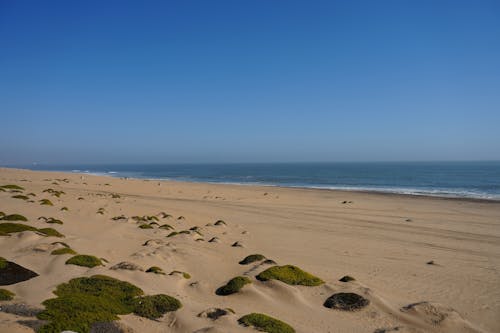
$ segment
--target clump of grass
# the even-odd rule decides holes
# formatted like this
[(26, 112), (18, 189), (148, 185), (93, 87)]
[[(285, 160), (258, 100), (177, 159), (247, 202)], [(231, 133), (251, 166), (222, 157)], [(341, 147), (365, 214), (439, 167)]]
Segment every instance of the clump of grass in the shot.
[(173, 216), (164, 212), (159, 212), (161, 213), (157, 214), (158, 215), (162, 218), (170, 218)]
[(61, 220), (53, 218), (54, 217), (51, 217), (45, 220), (47, 221), (44, 222), (51, 224), (63, 224), (63, 222)]
[(18, 214), (12, 214), (6, 215), (4, 214), (1, 218), (0, 216), (0, 220), (9, 221), (28, 221), (26, 217), (22, 215)]
[(162, 225), (158, 228), (168, 230), (172, 230), (174, 229), (171, 225), (167, 224), (164, 224)]
[(171, 237), (175, 236), (179, 234), (179, 232), (174, 231), (170, 233), (165, 237)]
[(88, 267), (90, 268), (103, 265), (101, 259), (91, 255), (76, 255), (66, 261), (66, 264), (70, 264), (79, 266)]
[(44, 205), (53, 206), (53, 203), (48, 199), (41, 199), (40, 201), (39, 199), (40, 205)]
[(123, 215), (113, 217), (111, 218), (113, 221), (126, 220), (127, 218), (126, 216), (122, 214)]
[(269, 333), (294, 333), (295, 331), (292, 327), (284, 322), (264, 314), (258, 313), (252, 313), (242, 317), (238, 319), (238, 323), (244, 326), (253, 326), (256, 330)]
[(182, 307), (181, 302), (175, 298), (164, 294), (158, 294), (160, 295), (146, 296), (140, 297), (134, 300), (134, 314), (147, 318), (152, 319), (156, 319), (162, 317), (165, 313), (175, 311)]
[(32, 193), (28, 193), (27, 196), (30, 196), (35, 197), (36, 195), (37, 194), (30, 192)]
[(21, 191), (25, 190), (25, 188), (17, 185), (11, 184), (6, 184), (8, 185), (4, 185), (0, 186), (0, 188), (11, 190), (21, 190)]
[(52, 228), (40, 228), (42, 229), (38, 229), (38, 231), (46, 236), (61, 237), (66, 237), (64, 235), (60, 233), (56, 230)]
[(216, 294), (222, 296), (224, 296), (236, 293), (240, 290), (247, 284), (248, 284), (252, 283), (250, 279), (248, 277), (238, 276), (228, 281), (226, 285), (220, 287), (216, 290)]
[(15, 295), (14, 293), (8, 290), (4, 289), (0, 289), (0, 301), (7, 301), (12, 300)]
[(355, 278), (348, 275), (347, 275), (345, 276), (344, 276), (340, 279), (338, 280), (341, 282), (348, 282), (355, 281)]
[(46, 193), (50, 193), (50, 194), (59, 198), (62, 194), (66, 194), (65, 193), (64, 191), (55, 190), (51, 188), (47, 189), (46, 189), (41, 192)]
[(84, 200), (84, 198), (82, 197), (78, 197), (77, 200)]
[(14, 233), (26, 231), (38, 231), (38, 229), (34, 227), (28, 225), (17, 223), (0, 223), (0, 234), (3, 235), (8, 235), (12, 233)]
[(2, 257), (0, 257), (0, 269), (2, 269), (6, 267), (7, 267), (8, 263), (6, 259)]
[(175, 270), (171, 272), (170, 271), (169, 275), (180, 274), (186, 279), (190, 279), (191, 277), (191, 275), (189, 273), (176, 270)]
[(58, 244), (68, 248), (70, 247), (67, 243), (59, 241), (57, 241), (50, 244), (53, 245), (58, 245)]
[(110, 195), (112, 196), (111, 197), (114, 199), (120, 198), (122, 197), (118, 194), (114, 193)]
[(246, 257), (238, 263), (241, 265), (247, 265), (254, 262), (259, 261), (266, 259), (266, 257), (260, 254), (253, 254)]
[(178, 232), (180, 233), (178, 234), (190, 234), (190, 231), (188, 230), (183, 230)]
[(62, 211), (67, 211), (70, 209), (67, 207), (63, 207), (59, 210)]
[(227, 225), (225, 221), (221, 220), (218, 220), (213, 224), (217, 226), (223, 225)]
[(68, 247), (64, 247), (64, 248), (57, 249), (52, 251), (51, 254), (52, 255), (59, 255), (70, 254), (75, 255), (78, 253), (72, 249)]
[(158, 217), (154, 216), (151, 216), (146, 215), (142, 216), (133, 216), (131, 217), (134, 221), (139, 222), (144, 222), (159, 221)]
[(88, 333), (93, 323), (100, 322), (107, 322), (118, 320), (118, 315), (124, 315), (132, 313), (149, 318), (157, 318), (169, 311), (174, 311), (181, 307), (181, 303), (174, 298), (166, 295), (157, 295), (150, 298), (142, 297), (143, 291), (135, 285), (109, 277), (101, 275), (95, 275), (91, 277), (74, 278), (67, 283), (59, 285), (53, 293), (58, 297), (42, 302), (46, 309), (37, 315), (39, 319), (49, 321), (39, 329), (39, 333), (59, 332), (67, 330), (83, 333)]
[(105, 209), (103, 208), (99, 208), (96, 213), (97, 214), (104, 215), (105, 211)]
[(16, 223), (0, 223), (0, 235), (9, 235), (12, 233), (16, 233), (26, 231), (32, 231), (41, 233), (45, 236), (48, 236), (65, 237), (54, 229), (50, 228), (44, 228), (38, 229), (34, 227), (22, 224)]
[(176, 219), (179, 220), (185, 220), (185, 217), (184, 216), (180, 216)]
[(162, 268), (155, 266), (153, 266), (149, 268), (145, 271), (148, 273), (152, 273), (165, 275), (165, 273)]
[(152, 226), (148, 224), (143, 224), (139, 225), (139, 228), (144, 229), (153, 229), (153, 226)]
[(12, 198), (24, 200), (29, 200), (29, 197), (25, 195), (15, 195), (13, 196), (12, 197)]
[(340, 292), (342, 293), (337, 293), (332, 295), (325, 301), (323, 305), (328, 308), (345, 311), (355, 311), (365, 307), (370, 304), (370, 301), (359, 295), (354, 293), (344, 293)]
[(149, 225), (152, 226), (158, 226), (160, 225), (156, 222), (150, 222)]
[(322, 284), (325, 282), (317, 277), (311, 274), (306, 272), (295, 266), (291, 265), (286, 265), (282, 266), (274, 266), (267, 269), (256, 276), (257, 280), (264, 281), (275, 279), (291, 285), (317, 286)]

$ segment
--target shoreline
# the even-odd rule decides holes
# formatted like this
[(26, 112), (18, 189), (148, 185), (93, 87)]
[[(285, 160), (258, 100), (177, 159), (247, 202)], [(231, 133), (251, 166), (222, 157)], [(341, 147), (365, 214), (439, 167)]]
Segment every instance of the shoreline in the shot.
[(327, 188), (302, 186), (291, 186), (268, 184), (242, 183), (220, 182), (215, 182), (192, 180), (194, 181), (172, 179), (152, 178), (127, 177), (115, 175), (117, 173), (109, 174), (100, 174), (84, 172), (59, 171), (55, 170), (37, 170), (18, 168), (0, 167), (0, 172), (2, 169), (35, 172), (41, 172), (58, 173), (70, 175), (81, 175), (97, 177), (103, 177), (113, 179), (120, 179), (125, 180), (129, 179), (164, 182), (165, 183), (172, 182), (178, 184), (194, 184), (220, 186), (237, 186), (261, 188), (272, 188), (296, 190), (311, 191), (327, 191), (333, 193), (352, 193), (378, 195), (392, 197), (423, 199), (432, 199), (456, 201), (467, 202), (485, 203), (490, 204), (500, 204), (500, 199), (482, 198), (476, 197), (436, 195), (428, 194), (402, 193), (384, 191), (356, 189)]

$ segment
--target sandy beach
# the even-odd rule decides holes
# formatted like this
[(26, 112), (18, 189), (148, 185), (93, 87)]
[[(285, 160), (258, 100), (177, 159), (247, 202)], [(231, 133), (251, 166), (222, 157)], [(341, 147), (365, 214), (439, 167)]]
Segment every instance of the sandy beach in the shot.
[[(0, 302), (0, 332), (30, 332), (44, 324), (32, 314), (44, 308), (42, 301), (56, 297), (53, 292), (57, 286), (74, 278), (99, 274), (129, 282), (143, 290), (146, 295), (164, 294), (176, 297), (183, 307), (154, 320), (131, 314), (119, 315), (123, 332), (251, 332), (255, 329), (238, 324), (238, 318), (251, 313), (262, 313), (287, 323), (298, 333), (373, 332), (500, 332), (500, 202), (495, 202), (339, 191), (125, 179), (77, 174), (6, 169), (0, 169), (0, 185), (19, 185), (23, 190), (7, 188), (0, 192), (0, 211), (6, 214), (22, 214), (28, 221), (15, 221), (38, 229), (52, 227), (62, 234), (64, 238), (47, 236), (35, 231), (16, 232), (0, 237), (0, 256), (37, 273), (36, 277), (18, 283), (0, 286), (16, 294), (12, 300)], [(261, 281), (255, 276), (276, 265), (294, 265), (325, 282), (315, 286), (288, 284), (278, 280)], [(354, 312), (324, 307), (326, 299), (337, 293), (355, 293), (368, 301)], [(91, 268), (65, 264), (72, 254), (54, 255), (50, 252), (64, 247), (57, 242), (63, 242), (76, 252), (105, 259), (102, 265)], [(215, 291), (236, 276), (246, 277), (251, 281), (237, 292), (226, 296), (217, 295)], [(238, 263), (250, 254), (261, 254), (277, 264), (260, 260), (244, 266)], [(24, 303), (35, 312), (29, 314), (5, 310), (5, 305)], [(232, 309), (215, 320), (206, 317), (207, 309)], [(136, 265), (135, 269), (115, 269), (122, 261)], [(166, 274), (145, 273), (152, 265), (161, 268)], [(133, 216), (156, 216), (148, 221), (138, 221)], [(49, 199), (54, 205), (40, 205), (42, 199)], [(347, 275), (355, 281), (343, 282), (338, 280)], [(50, 216), (64, 223), (47, 223)], [(166, 223), (173, 228), (159, 228)], [(138, 228), (149, 223), (151, 228)], [(169, 237), (173, 232), (186, 231)], [(27, 198), (12, 198), (24, 194)]]

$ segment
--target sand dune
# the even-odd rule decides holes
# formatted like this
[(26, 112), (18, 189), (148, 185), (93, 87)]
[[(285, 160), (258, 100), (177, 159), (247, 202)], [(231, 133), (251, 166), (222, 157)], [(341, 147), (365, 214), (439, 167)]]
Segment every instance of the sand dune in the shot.
[[(386, 195), (367, 193), (153, 181), (9, 169), (0, 169), (0, 186), (10, 184), (21, 186), (23, 190), (7, 187), (0, 191), (0, 211), (6, 215), (19, 214), (26, 217), (28, 221), (0, 221), (0, 223), (20, 223), (34, 228), (0, 237), (0, 256), (37, 273), (36, 278), (0, 287), (16, 294), (12, 300), (0, 301), (0, 332), (31, 332), (45, 323), (36, 318), (35, 313), (44, 309), (42, 301), (56, 297), (53, 292), (57, 286), (76, 278), (104, 275), (131, 283), (148, 295), (166, 294), (180, 300), (182, 307), (153, 320), (132, 313), (120, 315), (118, 324), (98, 324), (93, 331), (152, 332), (249, 332), (256, 331), (237, 322), (241, 317), (253, 313), (261, 313), (286, 323), (299, 333), (324, 332), (500, 332), (500, 292), (500, 203), (494, 202)], [(293, 265), (323, 281), (314, 285), (289, 284), (277, 279), (261, 281), (255, 277), (270, 267)], [(91, 256), (101, 264), (91, 268), (66, 263), (74, 254), (53, 254), (56, 250)], [(225, 296), (216, 295), (216, 290), (238, 275), (250, 280), (237, 291)], [(342, 310), (340, 305), (358, 300), (344, 295), (358, 295), (363, 301), (349, 311)], [(238, 263), (250, 254), (262, 254), (266, 258), (244, 265)], [(48, 236), (46, 228), (53, 228), (65, 237)], [(335, 307), (325, 307), (325, 300), (334, 295)], [(354, 277), (353, 281), (339, 282), (345, 274)], [(11, 198), (15, 195), (26, 195), (27, 198)]]

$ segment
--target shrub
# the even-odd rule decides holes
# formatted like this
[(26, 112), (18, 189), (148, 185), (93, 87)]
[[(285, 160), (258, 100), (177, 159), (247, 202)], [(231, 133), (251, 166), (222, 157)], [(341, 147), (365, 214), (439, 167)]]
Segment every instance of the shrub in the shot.
[(52, 217), (48, 218), (45, 222), (51, 224), (63, 224), (63, 222), (61, 220), (53, 218), (54, 217)]
[(65, 237), (64, 235), (60, 233), (56, 230), (52, 228), (40, 228), (42, 229), (38, 229), (38, 231), (46, 236), (61, 237)]
[(127, 282), (100, 275), (95, 275), (91, 277), (74, 278), (67, 283), (59, 285), (54, 292), (58, 297), (47, 300), (42, 303), (46, 309), (37, 315), (39, 319), (49, 321), (46, 325), (42, 326), (38, 332), (44, 333), (70, 330), (82, 333), (86, 333), (90, 331), (91, 325), (96, 322), (107, 322), (119, 319), (116, 315), (123, 315), (128, 314), (134, 311), (134, 302), (136, 297), (142, 295), (143, 291), (139, 288)]
[(9, 215), (5, 215), (0, 218), (0, 220), (11, 221), (28, 221), (27, 218), (22, 215), (18, 214), (11, 214)]
[(340, 279), (338, 280), (341, 282), (348, 282), (355, 281), (355, 278), (352, 277), (348, 275), (344, 276)]
[(270, 333), (294, 333), (295, 331), (292, 327), (282, 321), (271, 317), (264, 314), (256, 313), (252, 313), (242, 317), (238, 319), (238, 323), (245, 326), (253, 326), (256, 330)]
[(4, 189), (15, 190), (26, 190), (22, 187), (17, 185), (10, 184), (1, 186), (0, 187)]
[(7, 267), (8, 263), (8, 262), (5, 258), (1, 257), (0, 258), (0, 269), (2, 269), (6, 267)]
[(56, 242), (51, 243), (51, 245), (56, 245), (58, 244), (68, 248), (70, 247), (68, 244), (60, 241), (56, 241)]
[(224, 296), (236, 293), (243, 288), (246, 284), (251, 284), (251, 280), (247, 277), (239, 276), (234, 278), (227, 282), (227, 284), (217, 289), (216, 292), (217, 295)]
[(29, 200), (29, 197), (25, 195), (15, 195), (13, 196), (12, 197), (12, 198), (24, 200)]
[(218, 226), (223, 225), (227, 225), (225, 221), (221, 220), (219, 220), (215, 222), (214, 225)]
[(190, 279), (191, 277), (191, 275), (189, 273), (176, 270), (175, 270), (170, 273), (169, 274), (169, 275), (180, 274), (186, 279)]
[(121, 216), (117, 216), (110, 218), (114, 221), (123, 220), (125, 220), (128, 218), (124, 215), (119, 215)]
[(171, 225), (167, 224), (164, 224), (162, 225), (158, 228), (168, 230), (172, 230), (174, 229)]
[(294, 285), (315, 286), (323, 284), (324, 282), (323, 280), (308, 273), (295, 266), (291, 265), (286, 265), (284, 266), (275, 266), (271, 267), (257, 275), (256, 278), (261, 281), (265, 281), (269, 280), (274, 279), (281, 281), (287, 284)]
[(53, 203), (48, 199), (41, 199), (40, 201), (39, 199), (40, 205), (46, 205), (53, 206)]
[(161, 268), (156, 266), (153, 266), (149, 268), (145, 271), (148, 273), (152, 273), (165, 275), (165, 273)]
[(259, 261), (266, 259), (265, 256), (264, 256), (260, 254), (253, 254), (246, 257), (238, 263), (241, 265), (247, 265), (254, 262)]
[(165, 237), (172, 237), (178, 235), (179, 233), (175, 231), (172, 232), (168, 235)]
[(153, 226), (152, 226), (148, 224), (143, 224), (139, 225), (139, 228), (144, 229), (153, 229)]
[(26, 231), (38, 231), (38, 229), (34, 227), (28, 225), (17, 223), (0, 223), (0, 233), (3, 234), (8, 234)]
[(160, 294), (158, 295), (150, 296), (146, 296), (140, 297), (135, 299), (134, 303), (134, 313), (139, 316), (151, 319), (161, 318), (165, 313), (175, 311), (182, 307), (181, 302), (175, 298), (164, 294)]
[(64, 248), (57, 249), (52, 251), (51, 254), (52, 255), (58, 255), (69, 254), (76, 255), (77, 253), (72, 249), (68, 247), (64, 247)]
[(342, 293), (337, 293), (332, 295), (325, 301), (323, 305), (328, 308), (339, 310), (348, 311), (353, 311), (358, 310), (368, 305), (369, 305), (370, 301), (359, 295), (354, 293), (344, 293), (340, 292)]
[(101, 260), (98, 258), (94, 256), (90, 255), (76, 255), (66, 261), (66, 264), (70, 264), (80, 266), (92, 268), (92, 267), (99, 266), (103, 265)]
[(0, 289), (0, 301), (7, 301), (12, 300), (15, 295), (14, 293), (8, 290), (4, 289)]

